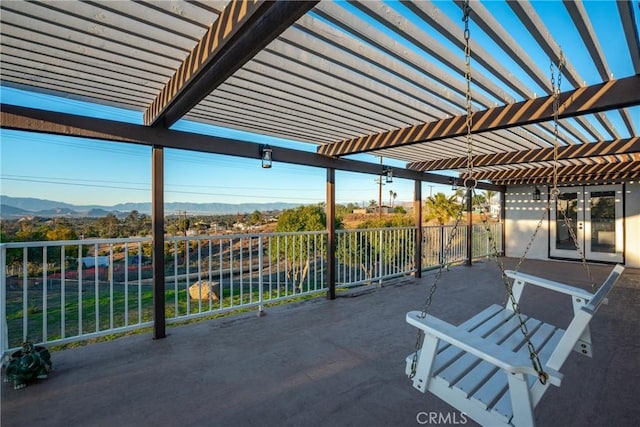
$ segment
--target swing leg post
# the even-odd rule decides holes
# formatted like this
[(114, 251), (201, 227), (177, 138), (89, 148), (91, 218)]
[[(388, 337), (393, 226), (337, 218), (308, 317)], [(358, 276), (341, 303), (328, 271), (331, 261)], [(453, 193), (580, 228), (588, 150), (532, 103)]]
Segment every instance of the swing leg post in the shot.
[(508, 378), (510, 398), (512, 404), (513, 414), (512, 425), (520, 427), (535, 426), (535, 421), (533, 413), (534, 407), (526, 376), (522, 374), (511, 374), (507, 373)]
[(418, 358), (415, 375), (413, 378), (413, 387), (424, 393), (427, 391), (432, 374), (433, 366), (437, 350), (439, 339), (431, 334), (425, 333), (423, 344)]

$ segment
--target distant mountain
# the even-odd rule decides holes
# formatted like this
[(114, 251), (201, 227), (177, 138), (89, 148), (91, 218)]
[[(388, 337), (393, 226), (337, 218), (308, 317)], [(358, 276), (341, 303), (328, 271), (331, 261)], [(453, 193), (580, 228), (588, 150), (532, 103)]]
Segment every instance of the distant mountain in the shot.
[(86, 212), (86, 217), (104, 217), (111, 213), (113, 213), (117, 215), (115, 216), (119, 216), (118, 214), (123, 214), (120, 212), (112, 211), (104, 209), (98, 208), (93, 208)]
[[(111, 213), (119, 217), (123, 216), (134, 210), (149, 215), (151, 214), (151, 203), (124, 203), (113, 206), (85, 205), (74, 205), (62, 202), (33, 198), (22, 198), (1, 195), (0, 200), (0, 218), (13, 218), (31, 215), (49, 217), (103, 217)], [(271, 203), (244, 203), (240, 204), (208, 203), (173, 202), (165, 204), (165, 215), (183, 214), (185, 212), (189, 215), (217, 215), (243, 213), (250, 213), (256, 211), (268, 211), (289, 209), (299, 206), (299, 204), (277, 202)]]
[(32, 215), (33, 213), (27, 210), (19, 208), (13, 206), (9, 206), (4, 204), (0, 204), (0, 217), (4, 218), (5, 217), (10, 217), (17, 216), (21, 217), (23, 216)]
[(78, 212), (70, 208), (62, 207), (53, 208), (42, 210), (35, 212), (36, 215), (41, 216), (75, 216)]
[(10, 206), (32, 212), (42, 211), (50, 209), (63, 208), (75, 209), (76, 207), (67, 203), (35, 198), (16, 198), (4, 195), (0, 195), (0, 204), (7, 206)]

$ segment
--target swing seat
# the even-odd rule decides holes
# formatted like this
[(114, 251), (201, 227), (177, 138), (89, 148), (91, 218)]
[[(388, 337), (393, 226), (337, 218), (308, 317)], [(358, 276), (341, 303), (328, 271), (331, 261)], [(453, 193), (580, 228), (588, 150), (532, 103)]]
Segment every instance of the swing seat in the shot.
[[(482, 425), (499, 426), (535, 426), (533, 411), (550, 384), (560, 387), (563, 376), (559, 371), (572, 350), (591, 358), (591, 342), (589, 322), (625, 269), (617, 264), (601, 287), (593, 294), (578, 288), (526, 274), (507, 271), (507, 276), (513, 280), (513, 294), (518, 302), (526, 283), (572, 296), (574, 316), (566, 330), (540, 321), (521, 313), (530, 335), (530, 339), (548, 376), (547, 382), (543, 385), (538, 379), (538, 374), (532, 367), (527, 343), (520, 329), (519, 320), (508, 301), (505, 307), (492, 305), (457, 327), (430, 315), (422, 318), (420, 311), (412, 311), (405, 315), (408, 323), (424, 331), (423, 345), (418, 351), (413, 386), (422, 392), (429, 391)], [(406, 372), (410, 377), (414, 354), (407, 356)]]

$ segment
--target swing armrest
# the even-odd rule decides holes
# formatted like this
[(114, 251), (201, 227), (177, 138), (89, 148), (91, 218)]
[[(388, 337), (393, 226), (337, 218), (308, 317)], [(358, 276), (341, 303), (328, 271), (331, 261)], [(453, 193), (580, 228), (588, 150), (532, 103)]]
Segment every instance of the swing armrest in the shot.
[(593, 298), (593, 294), (585, 290), (572, 286), (550, 280), (527, 274), (510, 270), (506, 270), (505, 273), (508, 278), (551, 290), (587, 300), (591, 300)]
[[(429, 334), (481, 359), (511, 374), (524, 374), (533, 376), (537, 378), (538, 374), (531, 365), (528, 357), (519, 357), (517, 353), (490, 342), (435, 317), (428, 315), (421, 319), (421, 311), (412, 311), (406, 314), (406, 322), (420, 329)], [(544, 367), (544, 371), (549, 375), (548, 382), (559, 387), (563, 376), (560, 372)]]

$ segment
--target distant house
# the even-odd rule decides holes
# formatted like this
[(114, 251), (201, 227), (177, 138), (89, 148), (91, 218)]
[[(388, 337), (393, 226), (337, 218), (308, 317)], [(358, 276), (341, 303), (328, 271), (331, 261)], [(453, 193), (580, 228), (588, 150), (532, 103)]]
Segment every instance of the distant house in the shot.
[(233, 224), (233, 229), (237, 230), (241, 230), (242, 231), (246, 230), (247, 226), (248, 225), (242, 222), (237, 222)]
[(109, 256), (86, 256), (82, 258), (82, 262), (83, 268), (89, 268), (93, 267), (98, 266), (98, 267), (109, 266)]

